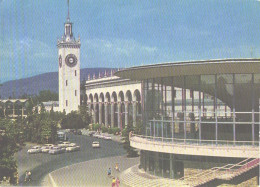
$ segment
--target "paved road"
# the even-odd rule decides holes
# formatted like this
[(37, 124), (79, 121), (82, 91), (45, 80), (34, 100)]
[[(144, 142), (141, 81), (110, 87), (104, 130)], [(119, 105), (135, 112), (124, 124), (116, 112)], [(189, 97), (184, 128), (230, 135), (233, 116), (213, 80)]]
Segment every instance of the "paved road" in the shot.
[[(123, 148), (119, 143), (112, 141), (104, 140), (86, 136), (77, 136), (70, 133), (69, 138), (69, 142), (74, 142), (81, 146), (81, 150), (77, 152), (65, 153), (56, 155), (52, 155), (40, 153), (36, 154), (27, 154), (28, 146), (23, 149), (16, 154), (15, 157), (17, 161), (18, 170), (19, 176), (19, 185), (26, 185), (39, 186), (44, 177), (49, 173), (60, 168), (73, 164), (85, 161), (101, 158), (114, 156), (118, 156), (126, 154), (125, 150)], [(24, 184), (23, 181), (25, 174), (25, 170), (30, 170), (32, 173), (33, 182), (32, 180), (29, 184)], [(93, 149), (91, 146), (93, 140), (99, 140), (101, 147), (100, 149)]]

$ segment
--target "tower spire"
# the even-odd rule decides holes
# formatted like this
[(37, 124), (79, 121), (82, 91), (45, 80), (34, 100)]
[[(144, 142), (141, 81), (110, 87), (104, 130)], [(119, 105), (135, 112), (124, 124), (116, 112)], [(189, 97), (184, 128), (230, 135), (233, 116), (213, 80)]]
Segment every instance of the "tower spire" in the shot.
[(67, 0), (68, 8), (68, 15), (67, 19), (70, 20), (69, 11), (69, 0)]

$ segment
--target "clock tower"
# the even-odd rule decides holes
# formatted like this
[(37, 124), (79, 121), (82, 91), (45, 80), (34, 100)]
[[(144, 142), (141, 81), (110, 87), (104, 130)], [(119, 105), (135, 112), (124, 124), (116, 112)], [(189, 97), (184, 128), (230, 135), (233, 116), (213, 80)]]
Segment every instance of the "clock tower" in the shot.
[(80, 46), (81, 46), (80, 42), (80, 38), (76, 40), (73, 35), (72, 28), (72, 22), (70, 21), (69, 10), (69, 0), (68, 2), (68, 16), (66, 21), (64, 24), (64, 34), (60, 40), (59, 38), (57, 43), (58, 51), (58, 55), (59, 77), (59, 108), (62, 113), (65, 109), (66, 114), (77, 110), (80, 104)]

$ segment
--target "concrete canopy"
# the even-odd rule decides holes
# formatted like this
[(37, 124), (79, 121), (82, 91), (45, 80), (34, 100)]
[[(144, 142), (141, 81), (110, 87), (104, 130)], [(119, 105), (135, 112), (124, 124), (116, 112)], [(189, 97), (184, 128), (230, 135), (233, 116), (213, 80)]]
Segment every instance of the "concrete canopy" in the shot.
[(121, 70), (115, 73), (115, 75), (124, 78), (134, 80), (142, 80), (151, 78), (162, 77), (180, 76), (189, 75), (196, 75), (219, 74), (242, 73), (260, 73), (260, 59), (222, 59), (220, 60), (211, 60), (193, 61), (189, 61), (170, 63), (157, 64), (153, 65), (138, 66)]

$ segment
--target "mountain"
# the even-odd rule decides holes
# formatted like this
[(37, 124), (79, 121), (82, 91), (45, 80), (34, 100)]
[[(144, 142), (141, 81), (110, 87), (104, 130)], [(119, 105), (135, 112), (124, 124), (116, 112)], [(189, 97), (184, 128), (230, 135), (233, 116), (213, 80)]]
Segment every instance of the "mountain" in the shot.
[[(0, 93), (1, 99), (6, 99), (10, 97), (13, 98), (19, 98), (23, 95), (25, 94), (30, 95), (36, 95), (42, 90), (50, 90), (50, 91), (58, 93), (58, 72), (49, 72), (51, 73), (46, 73), (31, 77), (17, 80), (15, 80), (4, 82), (0, 88)], [(111, 70), (111, 69), (116, 70), (113, 68), (85, 68), (80, 70), (81, 72), (81, 81), (86, 80), (89, 74), (90, 74), (91, 77), (95, 74), (96, 77), (98, 77), (99, 73), (104, 74), (105, 70), (110, 76)]]

